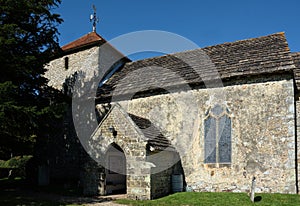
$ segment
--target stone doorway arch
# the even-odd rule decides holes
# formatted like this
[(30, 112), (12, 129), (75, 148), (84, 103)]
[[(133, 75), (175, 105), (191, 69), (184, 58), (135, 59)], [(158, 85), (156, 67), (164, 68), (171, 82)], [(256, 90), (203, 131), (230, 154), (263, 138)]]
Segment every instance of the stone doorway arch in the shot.
[(126, 184), (126, 157), (121, 147), (115, 143), (113, 143), (109, 145), (105, 155), (106, 159), (106, 194), (126, 194), (127, 185)]

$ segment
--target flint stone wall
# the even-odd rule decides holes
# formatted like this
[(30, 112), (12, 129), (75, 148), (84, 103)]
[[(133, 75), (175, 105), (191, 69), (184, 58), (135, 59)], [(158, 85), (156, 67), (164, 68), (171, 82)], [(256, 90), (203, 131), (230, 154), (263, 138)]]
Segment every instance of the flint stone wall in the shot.
[(296, 164), (297, 168), (297, 173), (298, 189), (298, 194), (299, 192), (300, 173), (300, 101), (299, 97), (300, 95), (298, 92), (298, 98), (296, 102), (296, 112), (297, 110), (296, 117), (296, 122), (297, 126), (296, 131), (296, 138), (295, 138), (297, 142), (296, 147), (296, 153), (295, 155), (297, 156), (297, 160)]
[[(117, 144), (123, 151), (125, 155), (126, 159), (126, 172), (127, 176), (126, 179), (127, 197), (131, 199), (151, 199), (150, 180), (151, 182), (151, 165), (146, 164), (146, 146), (147, 142), (141, 138), (141, 134), (136, 127), (132, 124), (130, 124), (131, 119), (126, 114), (119, 110), (114, 107), (112, 110), (103, 121), (101, 125), (96, 131), (90, 143), (93, 147), (91, 153), (94, 157), (99, 156), (99, 162), (105, 165), (105, 159), (106, 152), (109, 146), (113, 143)], [(114, 137), (110, 130), (111, 125), (118, 132)]]
[[(45, 77), (49, 79), (48, 85), (53, 87), (59, 90), (63, 90), (63, 84), (65, 83), (66, 79), (72, 77), (76, 72), (80, 72), (81, 71), (86, 72), (89, 68), (93, 68), (98, 67), (99, 61), (99, 47), (93, 47), (89, 49), (88, 49), (78, 52), (66, 55), (62, 57), (53, 60), (47, 65), (46, 66), (47, 72), (45, 73)], [(65, 61), (68, 61), (68, 66), (66, 69)]]
[(159, 151), (155, 152), (150, 152), (149, 156), (147, 156), (147, 161), (151, 162), (156, 166), (151, 168), (151, 199), (154, 199), (162, 197), (170, 194), (173, 193), (174, 189), (176, 185), (172, 185), (172, 175), (177, 174), (183, 174), (180, 161), (177, 153), (173, 151)]
[[(228, 86), (220, 88), (191, 90), (187, 92), (159, 95), (119, 102), (129, 113), (148, 119), (155, 124), (172, 143), (180, 154), (186, 182), (188, 186), (198, 191), (221, 191), (248, 192), (251, 184), (251, 180), (254, 175), (257, 179), (257, 192), (296, 193), (295, 145), (295, 123), (294, 84), (291, 76), (267, 82), (254, 82), (246, 84)], [(232, 126), (232, 163), (226, 167), (209, 165), (204, 163), (204, 120), (207, 109), (217, 103), (224, 104), (229, 109)]]

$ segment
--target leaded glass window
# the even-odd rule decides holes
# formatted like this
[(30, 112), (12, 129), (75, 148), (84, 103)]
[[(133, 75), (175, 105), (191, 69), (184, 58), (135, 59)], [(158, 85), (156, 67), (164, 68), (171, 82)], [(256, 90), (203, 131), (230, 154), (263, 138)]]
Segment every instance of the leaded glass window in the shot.
[(226, 164), (231, 163), (231, 149), (232, 151), (231, 144), (231, 120), (228, 109), (220, 105), (216, 105), (212, 108), (210, 108), (206, 114), (207, 115), (204, 121), (204, 154), (205, 156), (204, 163), (217, 163)]
[(216, 129), (215, 131), (216, 125), (216, 119), (209, 116), (205, 121), (205, 162), (208, 163), (215, 163), (216, 161)]

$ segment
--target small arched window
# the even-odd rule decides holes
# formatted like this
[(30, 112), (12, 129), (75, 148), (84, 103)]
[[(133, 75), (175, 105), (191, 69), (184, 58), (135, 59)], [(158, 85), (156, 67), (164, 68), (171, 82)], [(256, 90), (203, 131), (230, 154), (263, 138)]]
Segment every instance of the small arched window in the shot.
[(229, 114), (229, 110), (225, 107), (220, 105), (216, 105), (213, 107), (208, 109), (204, 122), (204, 163), (211, 163), (230, 164), (231, 162), (231, 119)]

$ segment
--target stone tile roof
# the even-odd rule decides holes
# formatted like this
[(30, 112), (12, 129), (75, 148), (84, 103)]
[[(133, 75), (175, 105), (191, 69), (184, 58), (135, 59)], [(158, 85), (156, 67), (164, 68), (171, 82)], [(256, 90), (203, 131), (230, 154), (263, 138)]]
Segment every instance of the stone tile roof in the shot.
[[(109, 127), (106, 125), (111, 125), (117, 128), (126, 128), (126, 134), (132, 138), (139, 138), (134, 134), (137, 134), (145, 140), (147, 141), (147, 149), (151, 151), (151, 147), (158, 151), (163, 151), (163, 150), (176, 152), (175, 148), (171, 144), (171, 143), (162, 133), (159, 128), (158, 128), (151, 123), (151, 121), (145, 118), (137, 116), (133, 114), (126, 112), (122, 106), (117, 103), (112, 105), (109, 110), (105, 112), (105, 116), (101, 119), (99, 124), (97, 128), (91, 136), (94, 140), (94, 136), (98, 136), (102, 135), (102, 128)], [(133, 130), (138, 132), (132, 132)]]
[(294, 70), (294, 76), (296, 83), (297, 89), (300, 90), (300, 52), (296, 52), (291, 54), (296, 67)]
[(170, 141), (161, 133), (159, 129), (152, 124), (150, 120), (128, 113), (128, 114), (130, 117), (134, 122), (141, 130), (148, 142), (148, 147), (152, 147), (156, 150), (162, 151), (165, 150), (171, 151), (175, 151), (175, 148), (172, 146)]
[(74, 41), (63, 46), (61, 48), (64, 52), (76, 50), (84, 48), (88, 46), (91, 46), (99, 44), (99, 43), (102, 44), (106, 42), (107, 41), (100, 36), (100, 35), (95, 32), (91, 32), (87, 34)]
[(104, 99), (119, 96), (127, 96), (123, 98), (130, 98), (138, 92), (152, 92), (154, 87), (167, 88), (173, 87), (182, 88), (186, 85), (198, 84), (202, 82), (213, 81), (221, 78), (222, 80), (234, 77), (247, 77), (251, 75), (269, 74), (279, 72), (291, 71), (295, 68), (284, 33), (281, 32), (271, 35), (212, 46), (204, 48), (156, 57), (127, 63), (120, 69), (98, 90), (97, 99)]

